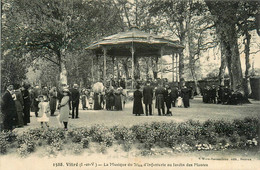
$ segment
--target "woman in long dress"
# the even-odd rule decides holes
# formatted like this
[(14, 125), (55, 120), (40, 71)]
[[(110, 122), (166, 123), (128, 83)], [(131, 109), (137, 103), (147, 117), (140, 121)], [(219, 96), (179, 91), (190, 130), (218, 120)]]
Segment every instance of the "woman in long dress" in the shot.
[(69, 93), (70, 95), (69, 89), (64, 89), (63, 92), (63, 97), (60, 103), (60, 116), (59, 120), (62, 124), (62, 121), (64, 125), (64, 129), (67, 130), (68, 130), (68, 126), (69, 114), (70, 109), (69, 111)]
[(190, 107), (189, 98), (190, 98), (189, 91), (189, 90), (185, 85), (181, 91), (183, 100), (184, 107), (186, 108)]
[(81, 93), (81, 97), (82, 109), (85, 110), (87, 108), (86, 103), (86, 98), (85, 89), (83, 89)]
[(140, 87), (138, 84), (136, 87), (137, 90), (134, 92), (134, 97), (133, 110), (133, 114), (140, 116), (140, 115), (145, 113), (143, 111), (142, 98), (143, 96), (141, 91), (140, 90), (139, 91)]
[(109, 97), (109, 110), (114, 110), (115, 102), (115, 98), (114, 91), (111, 87), (109, 94), (108, 93)]
[(106, 90), (105, 88), (105, 100), (106, 106), (106, 110), (110, 110), (111, 109), (109, 97), (110, 91), (108, 87)]
[(115, 110), (119, 111), (122, 110), (122, 102), (120, 89), (117, 89), (115, 92)]

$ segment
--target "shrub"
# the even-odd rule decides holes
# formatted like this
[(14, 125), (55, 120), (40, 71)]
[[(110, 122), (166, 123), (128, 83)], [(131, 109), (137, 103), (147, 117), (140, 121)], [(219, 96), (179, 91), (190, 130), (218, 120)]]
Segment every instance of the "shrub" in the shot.
[(9, 146), (10, 148), (15, 141), (16, 141), (17, 135), (17, 134), (11, 131), (2, 131), (4, 132), (0, 132), (0, 153), (3, 154), (7, 153)]
[(91, 141), (97, 142), (99, 144), (97, 150), (102, 153), (105, 153), (107, 148), (113, 144), (115, 140), (121, 145), (125, 151), (129, 151), (135, 142), (141, 150), (145, 149), (146, 150), (141, 152), (145, 155), (153, 154), (153, 146), (168, 147), (178, 151), (205, 150), (221, 150), (229, 148), (254, 148), (259, 146), (259, 119), (253, 118), (246, 118), (242, 120), (235, 120), (232, 122), (221, 120), (208, 120), (203, 123), (196, 121), (190, 120), (186, 122), (177, 124), (173, 122), (155, 122), (135, 125), (130, 128), (122, 126), (115, 126), (111, 128), (101, 125), (96, 125), (89, 128), (84, 127), (72, 129), (66, 132), (62, 128), (44, 129), (39, 128), (27, 130), (18, 135), (13, 132), (0, 132), (0, 150), (1, 154), (8, 152), (8, 149), (14, 146), (18, 148), (17, 151), (22, 157), (25, 157), (32, 152), (34, 152), (37, 146), (47, 147), (46, 150), (49, 155), (55, 156), (60, 151), (65, 148), (64, 144), (68, 143), (72, 147), (68, 148), (75, 154), (80, 154), (84, 148), (88, 148)]
[(83, 128), (83, 127), (81, 128), (76, 128), (72, 130), (69, 130), (68, 133), (68, 138), (71, 139), (72, 142), (75, 143), (79, 143), (81, 142), (83, 138), (87, 138), (90, 134), (89, 130), (87, 128)]
[(233, 128), (232, 123), (228, 122), (226, 122), (223, 120), (219, 120), (215, 122), (214, 121), (215, 131), (215, 132), (222, 136), (230, 136), (232, 135), (234, 131), (234, 126)]
[(159, 142), (164, 143), (164, 145), (171, 148), (177, 144), (178, 140), (179, 139), (180, 139), (179, 135), (180, 133), (177, 125), (173, 123), (161, 123), (163, 124), (159, 127), (158, 132), (158, 136)]
[(108, 128), (101, 125), (94, 125), (96, 126), (92, 126), (90, 130), (90, 136), (91, 136), (93, 141), (96, 142), (100, 143), (104, 143), (107, 147), (112, 146), (114, 139), (114, 135)]
[(147, 135), (146, 137), (147, 129), (147, 124), (143, 124), (145, 125), (135, 125), (130, 128), (135, 134), (136, 136), (136, 138), (139, 142), (144, 143), (146, 141)]
[(234, 132), (230, 137), (229, 139), (230, 141), (233, 145), (233, 146), (237, 146), (238, 143), (240, 139), (240, 137), (237, 132)]
[(259, 119), (255, 118), (246, 117), (245, 119), (241, 120), (235, 120), (233, 121), (233, 125), (235, 129), (240, 136), (246, 136), (247, 139), (251, 139), (255, 137), (255, 136), (259, 134)]
[(50, 145), (58, 151), (61, 151), (63, 149), (63, 145), (64, 141), (61, 139), (56, 139), (52, 141), (54, 142), (50, 143), (52, 144)]
[(131, 128), (131, 129), (136, 135), (136, 139), (141, 143), (143, 143), (145, 148), (150, 149), (151, 149), (154, 144), (155, 144), (156, 140), (156, 131), (152, 126), (148, 124), (143, 124), (145, 125), (136, 125)]
[(88, 148), (89, 146), (89, 145), (91, 138), (89, 137), (85, 138), (84, 137), (81, 141), (82, 147), (84, 148)]
[(132, 145), (136, 139), (136, 137), (132, 130), (125, 127), (124, 127), (115, 126), (111, 128), (112, 133), (113, 132), (115, 140), (117, 140), (122, 143), (123, 143), (123, 147), (125, 151), (129, 151), (131, 149)]
[(18, 139), (18, 143), (20, 143), (18, 147), (18, 153), (19, 153), (21, 157), (25, 157), (31, 153), (35, 151), (36, 144), (34, 140), (29, 139), (28, 136), (24, 136)]
[(58, 139), (63, 140), (65, 140), (65, 133), (63, 129), (59, 128), (55, 128), (55, 129), (44, 130), (42, 134), (42, 139), (46, 140), (47, 144), (50, 145), (53, 143), (55, 143)]
[(46, 152), (49, 158), (50, 157), (56, 157), (58, 155), (58, 151), (57, 148), (56, 148), (52, 146), (47, 146), (46, 148)]
[(83, 151), (83, 146), (80, 144), (74, 144), (72, 149), (74, 154), (81, 154)]
[(199, 142), (203, 143), (203, 141), (207, 141), (209, 144), (214, 145), (217, 143), (218, 139), (218, 134), (213, 131), (214, 132), (209, 132), (205, 135), (205, 139), (207, 140), (202, 140)]

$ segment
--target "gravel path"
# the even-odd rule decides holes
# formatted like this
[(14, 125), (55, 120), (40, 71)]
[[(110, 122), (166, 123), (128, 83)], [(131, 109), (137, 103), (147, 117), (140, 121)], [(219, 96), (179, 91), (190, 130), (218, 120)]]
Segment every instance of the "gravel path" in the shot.
[[(133, 125), (147, 122), (162, 121), (170, 122), (168, 121), (181, 122), (186, 121), (190, 119), (194, 120), (205, 121), (209, 119), (218, 120), (222, 119), (226, 120), (241, 119), (248, 116), (260, 117), (260, 101), (251, 101), (253, 104), (235, 105), (207, 104), (202, 103), (201, 98), (196, 98), (191, 101), (191, 108), (172, 108), (173, 116), (158, 116), (157, 111), (151, 116), (146, 116), (144, 115), (140, 116), (136, 116), (132, 114), (132, 102), (128, 102), (124, 110), (122, 111), (93, 110), (79, 110), (79, 119), (69, 119), (69, 128), (78, 127), (91, 126), (95, 124), (102, 124), (108, 126), (121, 125), (129, 127)], [(31, 121), (30, 125), (25, 127), (15, 129), (18, 131), (22, 131), (26, 129), (31, 128), (40, 127), (40, 123), (36, 119), (33, 112), (31, 112)], [(50, 127), (59, 127), (59, 125), (56, 117), (50, 117)], [(58, 115), (58, 111), (54, 114)]]

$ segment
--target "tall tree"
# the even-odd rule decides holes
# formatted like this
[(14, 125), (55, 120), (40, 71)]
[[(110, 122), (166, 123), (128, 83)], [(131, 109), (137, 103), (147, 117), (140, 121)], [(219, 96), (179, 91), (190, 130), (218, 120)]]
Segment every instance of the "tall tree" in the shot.
[[(212, 28), (213, 24), (212, 20), (208, 14), (206, 6), (203, 2), (199, 1), (186, 0), (186, 1), (175, 0), (163, 1), (157, 1), (155, 0), (150, 2), (150, 16), (157, 18), (160, 17), (160, 23), (157, 27), (163, 27), (168, 34), (174, 38), (178, 38), (179, 42), (187, 48), (179, 55), (179, 78), (182, 84), (184, 80), (184, 70), (189, 69), (192, 77), (195, 83), (196, 89), (199, 94), (198, 82), (197, 79), (197, 74), (199, 62), (198, 62), (201, 55), (201, 51), (205, 51), (209, 48), (215, 47), (217, 43), (208, 38), (208, 30)], [(188, 65), (184, 65), (185, 57), (187, 54)]]
[(238, 40), (238, 35), (236, 27), (237, 20), (236, 16), (239, 2), (237, 1), (229, 1), (225, 2), (216, 0), (218, 1), (205, 1), (211, 13), (211, 14), (215, 16), (215, 21), (214, 21), (216, 26), (217, 34), (223, 46), (225, 52), (225, 56), (230, 77), (231, 84), (231, 88), (235, 90), (239, 90), (243, 92), (244, 92), (243, 85), (243, 79), (241, 65), (239, 52), (237, 38)]
[(247, 96), (251, 94), (250, 77), (250, 67), (251, 69), (250, 60), (250, 49), (251, 39), (252, 35), (251, 34), (252, 30), (257, 30), (258, 32), (260, 28), (258, 28), (257, 22), (260, 9), (260, 3), (257, 1), (241, 1), (239, 4), (237, 19), (238, 17), (238, 24), (237, 22), (239, 32), (244, 39), (243, 44), (244, 44), (245, 64), (246, 67), (245, 72), (245, 80), (244, 84), (245, 88), (245, 95)]
[[(229, 72), (229, 76), (231, 84), (231, 88), (234, 90), (239, 90), (247, 96), (249, 93), (249, 75), (248, 71), (250, 67), (249, 60), (250, 42), (251, 36), (249, 31), (253, 29), (259, 29), (257, 19), (257, 15), (259, 11), (259, 2), (255, 1), (230, 1), (226, 2), (220, 1), (211, 1), (205, 0), (206, 3), (211, 13), (215, 18), (214, 23), (215, 21), (216, 31), (219, 39), (220, 39), (222, 54), (226, 58), (221, 61), (225, 61)], [(245, 88), (243, 88), (243, 78), (241, 66), (238, 42), (239, 35), (243, 35), (245, 37), (244, 42), (245, 46), (246, 64), (246, 70), (245, 74), (246, 78), (245, 84)]]
[[(60, 73), (66, 72), (66, 61), (70, 55), (76, 51), (84, 49), (88, 43), (96, 38), (101, 37), (116, 32), (121, 25), (121, 21), (118, 12), (114, 6), (107, 1), (103, 1), (97, 0), (93, 1), (77, 0), (69, 1), (71, 0), (41, 0), (37, 1), (31, 0), (9, 0), (10, 3), (15, 10), (13, 10), (15, 16), (13, 22), (17, 22), (20, 26), (21, 34), (15, 34), (18, 40), (14, 47), (25, 49), (31, 54), (30, 56), (34, 58), (43, 58), (57, 65), (59, 69)], [(62, 83), (66, 83), (66, 81)]]
[(21, 36), (23, 32), (21, 31), (24, 29), (24, 25), (23, 25), (19, 23), (23, 20), (17, 16), (15, 12), (17, 9), (17, 7), (13, 5), (13, 1), (9, 0), (2, 0), (1, 3), (1, 90), (5, 90), (7, 84), (11, 82), (12, 83), (16, 83), (21, 84), (22, 82), (26, 77), (25, 75), (28, 64), (31, 61), (26, 60), (26, 56), (23, 49), (19, 48), (20, 40)]

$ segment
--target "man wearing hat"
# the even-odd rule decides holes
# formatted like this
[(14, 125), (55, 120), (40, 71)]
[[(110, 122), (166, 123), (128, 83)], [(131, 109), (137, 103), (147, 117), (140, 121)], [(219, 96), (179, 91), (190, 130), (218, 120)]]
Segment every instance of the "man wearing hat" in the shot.
[(152, 115), (152, 105), (153, 93), (153, 89), (150, 85), (150, 84), (149, 80), (146, 84), (146, 85), (143, 89), (143, 101), (145, 105), (145, 112), (147, 117), (148, 115), (148, 106), (149, 108), (149, 115)]
[[(70, 90), (71, 92), (72, 110), (72, 119), (77, 118), (79, 118), (78, 115), (79, 99), (80, 101), (80, 94), (77, 88), (78, 88), (78, 85), (76, 84), (74, 84), (72, 89)], [(74, 114), (76, 111), (76, 117), (75, 116), (75, 114)]]
[(24, 125), (27, 125), (27, 123), (30, 123), (30, 107), (31, 103), (30, 94), (28, 89), (30, 88), (30, 85), (26, 83), (25, 85), (24, 83), (22, 90), (24, 105), (23, 111), (24, 115)]
[(11, 84), (9, 84), (5, 93), (4, 94), (2, 98), (1, 109), (4, 117), (3, 122), (5, 131), (6, 130), (13, 130), (14, 126), (16, 125), (17, 117), (16, 109), (15, 104), (15, 100), (14, 102), (15, 95), (13, 91), (13, 85)]

